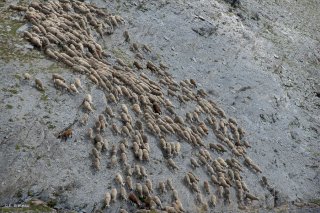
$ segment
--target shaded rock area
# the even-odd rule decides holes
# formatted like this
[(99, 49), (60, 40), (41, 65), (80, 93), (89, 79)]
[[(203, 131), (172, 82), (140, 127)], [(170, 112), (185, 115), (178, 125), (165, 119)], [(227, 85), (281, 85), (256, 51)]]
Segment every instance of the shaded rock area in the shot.
[[(244, 166), (241, 174), (251, 193), (257, 196), (260, 200), (247, 203), (245, 211), (237, 204), (236, 191), (231, 191), (231, 204), (225, 203), (221, 198), (216, 207), (210, 206), (209, 212), (319, 212), (320, 182), (319, 170), (320, 154), (319, 138), (320, 128), (320, 81), (320, 20), (317, 14), (320, 9), (320, 3), (316, 1), (254, 1), (250, 0), (234, 1), (119, 1), (87, 1), (123, 18), (124, 24), (115, 28), (113, 32), (102, 37), (95, 35), (96, 40), (111, 57), (110, 64), (115, 65), (115, 57), (130, 65), (134, 61), (132, 42), (150, 47), (151, 51), (147, 57), (156, 64), (163, 63), (168, 66), (168, 71), (177, 82), (187, 79), (195, 79), (198, 88), (204, 89), (208, 94), (228, 116), (236, 118), (239, 126), (246, 130), (245, 139), (251, 144), (246, 153), (263, 170), (261, 175)], [(16, 211), (13, 207), (4, 207), (10, 204), (31, 204), (32, 199), (42, 200), (39, 211), (84, 212), (100, 211), (107, 212), (116, 212), (125, 207), (129, 213), (137, 209), (135, 205), (120, 200), (105, 209), (103, 200), (106, 192), (117, 186), (114, 180), (115, 174), (123, 170), (120, 163), (112, 170), (106, 169), (111, 157), (110, 153), (101, 155), (101, 171), (96, 171), (92, 166), (92, 144), (87, 135), (87, 128), (95, 125), (95, 118), (104, 111), (107, 103), (104, 92), (86, 76), (73, 72), (71, 68), (44, 55), (41, 51), (22, 38), (23, 33), (32, 26), (23, 19), (23, 12), (8, 10), (10, 4), (29, 5), (27, 1), (8, 1), (0, 3), (0, 117), (0, 201), (1, 211)], [(200, 177), (201, 191), (204, 195), (202, 183), (209, 178), (205, 169), (200, 168), (194, 169), (190, 164), (190, 157), (198, 155), (198, 149), (181, 140), (181, 154), (174, 158), (179, 170), (169, 169), (164, 155), (158, 144), (159, 138), (150, 135), (149, 142), (152, 152), (148, 163), (141, 163), (146, 169), (156, 188), (158, 182), (171, 178), (186, 212), (203, 212), (204, 208), (199, 208), (195, 194), (187, 187), (183, 179), (187, 171), (192, 171)], [(58, 133), (81, 118), (83, 100), (86, 94), (91, 94), (94, 105), (94, 111), (86, 126), (76, 124), (73, 130), (73, 137), (65, 140), (57, 139)], [(74, 82), (75, 76), (81, 80), (83, 87), (79, 94), (73, 95), (55, 88), (51, 78), (53, 73), (61, 74), (68, 82)], [(111, 145), (117, 145), (122, 138), (108, 130), (104, 135)], [(191, 106), (174, 101), (181, 117), (191, 110)], [(172, 203), (172, 192), (158, 195), (166, 206)], [(44, 85), (44, 91), (40, 91), (35, 87), (34, 78), (40, 79)], [(229, 158), (229, 153), (211, 152), (213, 157)], [(207, 143), (219, 141), (212, 133), (203, 140)], [(125, 42), (124, 30), (130, 34), (130, 42)], [(121, 111), (121, 104), (112, 105), (115, 112)], [(27, 72), (32, 76), (32, 80), (25, 80), (23, 75)], [(137, 161), (132, 155), (128, 161)], [(33, 204), (30, 210), (37, 211)]]

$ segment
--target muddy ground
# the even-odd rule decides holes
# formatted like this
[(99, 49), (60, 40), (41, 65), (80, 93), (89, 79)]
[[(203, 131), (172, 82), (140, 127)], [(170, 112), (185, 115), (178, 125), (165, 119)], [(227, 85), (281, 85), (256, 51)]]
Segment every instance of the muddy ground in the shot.
[[(113, 35), (97, 40), (108, 52), (125, 60), (131, 61), (132, 53), (122, 35), (124, 30), (128, 31), (133, 41), (151, 46), (153, 60), (166, 63), (169, 67), (169, 72), (178, 80), (194, 78), (225, 111), (228, 115), (237, 118), (238, 123), (246, 130), (248, 140), (252, 146), (247, 153), (264, 171), (260, 176), (247, 169), (242, 174), (252, 192), (259, 197), (260, 201), (252, 203), (247, 211), (268, 212), (320, 212), (320, 163), (320, 81), (320, 20), (319, 16), (320, 2), (316, 0), (286, 1), (266, 1), (240, 0), (241, 4), (233, 8), (228, 1), (181, 1), (119, 1), (92, 1), (97, 5), (122, 16), (127, 22), (115, 31)], [(21, 38), (21, 33), (26, 27), (22, 21), (22, 17), (7, 10), (8, 5), (17, 1), (0, 2), (0, 102), (0, 207), (12, 203), (24, 203), (34, 197), (45, 201), (56, 209), (68, 211), (89, 212), (96, 208), (100, 208), (104, 193), (114, 185), (113, 180), (114, 174), (119, 168), (109, 172), (95, 172), (91, 167), (90, 152), (91, 146), (86, 137), (86, 128), (80, 126), (75, 129), (73, 138), (63, 142), (56, 138), (55, 134), (73, 122), (79, 115), (79, 108), (85, 93), (91, 93), (95, 101), (96, 115), (104, 109), (105, 103), (102, 92), (84, 77), (80, 76), (85, 87), (81, 94), (76, 96), (54, 89), (51, 79), (51, 73), (58, 73), (71, 81), (75, 75), (66, 67), (49, 59)], [(188, 212), (200, 211), (194, 203), (195, 198), (181, 181), (185, 171), (190, 169), (188, 158), (193, 152), (193, 148), (185, 143), (182, 148), (183, 155), (175, 160), (182, 169), (172, 173), (163, 162), (162, 153), (156, 145), (155, 139), (151, 139), (151, 148), (154, 152), (151, 162), (145, 165), (152, 179), (156, 181), (171, 177)], [(23, 80), (22, 76), (25, 71), (45, 82), (45, 92), (39, 92), (34, 86), (34, 82)], [(277, 199), (259, 183), (263, 174), (268, 178), (270, 184), (279, 191)], [(233, 212), (238, 208), (235, 201), (229, 205), (219, 204), (211, 212)], [(104, 212), (116, 212), (125, 205), (121, 201)], [(113, 144), (121, 139), (113, 136), (111, 132), (106, 135)], [(183, 115), (188, 107), (177, 103)], [(204, 179), (206, 174), (200, 168), (197, 173)], [(170, 201), (170, 196), (162, 195), (161, 200)], [(102, 158), (107, 162), (108, 154)], [(89, 125), (95, 121), (91, 119)]]

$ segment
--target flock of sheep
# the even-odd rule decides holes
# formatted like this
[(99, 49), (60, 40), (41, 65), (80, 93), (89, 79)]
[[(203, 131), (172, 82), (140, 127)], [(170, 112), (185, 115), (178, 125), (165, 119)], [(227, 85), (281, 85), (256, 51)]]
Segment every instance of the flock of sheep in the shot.
[[(51, 59), (61, 62), (70, 68), (77, 75), (86, 75), (90, 81), (103, 91), (108, 104), (103, 112), (99, 113), (98, 117), (94, 118), (94, 102), (90, 94), (86, 94), (82, 103), (83, 113), (79, 123), (86, 127), (89, 119), (95, 119), (95, 124), (88, 129), (88, 138), (92, 143), (92, 166), (99, 172), (111, 172), (116, 167), (120, 167), (122, 171), (114, 174), (115, 187), (105, 193), (103, 207), (108, 208), (119, 199), (133, 203), (139, 212), (147, 212), (153, 210), (171, 212), (182, 212), (186, 211), (178, 193), (170, 178), (156, 183), (148, 173), (144, 166), (150, 163), (153, 156), (153, 150), (149, 147), (156, 147), (161, 149), (164, 161), (169, 169), (185, 171), (184, 184), (195, 197), (195, 201), (203, 210), (208, 211), (216, 206), (219, 201), (223, 201), (226, 205), (232, 201), (230, 191), (232, 187), (236, 192), (238, 207), (242, 209), (246, 208), (246, 204), (259, 198), (250, 192), (241, 174), (246, 166), (254, 172), (261, 173), (261, 169), (247, 154), (247, 149), (251, 146), (245, 139), (245, 131), (240, 127), (234, 118), (228, 118), (224, 111), (213, 101), (203, 89), (199, 89), (195, 80), (191, 79), (177, 82), (168, 71), (168, 67), (162, 63), (158, 64), (151, 60), (149, 56), (151, 50), (148, 46), (132, 42), (127, 30), (123, 32), (124, 42), (130, 43), (130, 50), (136, 55), (130, 64), (105, 52), (97, 41), (96, 37), (104, 37), (113, 33), (116, 28), (124, 23), (123, 18), (117, 15), (113, 15), (93, 5), (77, 1), (62, 0), (60, 1), (33, 2), (26, 7), (11, 4), (10, 8), (23, 13), (25, 19), (33, 25), (24, 35), (26, 39)], [(82, 85), (80, 79), (76, 77), (74, 82), (69, 85), (62, 75), (54, 74), (52, 78), (56, 88), (77, 94), (81, 91)], [(181, 149), (186, 143), (190, 144), (196, 152), (195, 156), (189, 155), (190, 168), (181, 168), (176, 160), (181, 154)], [(120, 135), (123, 139), (119, 143), (111, 145), (105, 135), (108, 128), (116, 135)], [(174, 103), (192, 106), (192, 110), (183, 115)], [(207, 180), (201, 182), (197, 174), (198, 167), (207, 172)], [(160, 199), (161, 195), (170, 193), (173, 198), (171, 203), (165, 203)], [(108, 164), (102, 168), (101, 155), (110, 155)], [(69, 127), (59, 137), (64, 138), (72, 136), (72, 131)], [(43, 90), (44, 86), (40, 79), (35, 79), (36, 88)], [(157, 146), (150, 146), (150, 137), (156, 138)], [(133, 162), (129, 161), (129, 156), (133, 156)], [(25, 78), (30, 79), (30, 75), (25, 74)], [(220, 157), (227, 154), (228, 158)], [(122, 208), (120, 212), (127, 212)], [(116, 106), (120, 106), (118, 111)]]

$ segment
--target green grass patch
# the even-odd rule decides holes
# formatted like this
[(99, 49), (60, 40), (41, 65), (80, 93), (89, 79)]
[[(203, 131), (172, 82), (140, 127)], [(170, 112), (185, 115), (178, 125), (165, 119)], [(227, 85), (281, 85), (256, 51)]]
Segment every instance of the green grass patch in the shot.
[(143, 2), (139, 4), (136, 8), (136, 9), (141, 11), (144, 12), (148, 11), (148, 9), (146, 5), (147, 4)]
[(4, 92), (8, 92), (14, 94), (18, 94), (18, 90), (15, 88), (2, 88), (1, 90)]
[(20, 145), (18, 143), (15, 147), (16, 150), (20, 150)]
[(308, 202), (318, 205), (319, 207), (320, 205), (320, 198), (316, 199), (313, 199)]
[(45, 94), (45, 92), (42, 92), (42, 94), (40, 98), (40, 100), (45, 101), (45, 102), (48, 101), (48, 95)]
[(28, 207), (0, 207), (0, 212), (9, 213), (23, 212), (36, 213), (53, 212), (55, 212), (50, 207), (43, 205), (33, 205), (28, 204)]
[(63, 69), (63, 65), (57, 62), (53, 62), (53, 63), (46, 67), (32, 67), (32, 64), (30, 64), (30, 67), (28, 71), (29, 74), (34, 75), (38, 73), (62, 73), (66, 70)]
[(20, 36), (21, 38), (21, 36), (17, 34), (17, 29), (18, 29), (26, 22), (21, 22), (17, 20), (13, 20), (9, 18), (11, 14), (5, 11), (0, 11), (1, 15), (0, 16), (0, 41), (1, 39), (0, 48), (0, 55), (2, 59), (6, 62), (8, 62), (12, 60), (19, 61), (28, 62), (33, 58), (39, 58), (41, 54), (40, 53), (39, 51), (23, 51), (16, 49), (15, 48), (16, 45), (23, 45), (27, 43), (27, 41), (21, 41)]
[(48, 73), (61, 73), (65, 70), (63, 70), (61, 64), (54, 62), (56, 63), (53, 63), (46, 69)]
[(57, 200), (52, 199), (48, 201), (47, 204), (48, 206), (52, 208), (57, 205)]
[(7, 104), (6, 107), (6, 109), (13, 109), (13, 106), (9, 104)]
[(21, 80), (21, 76), (19, 74), (15, 74), (13, 75), (16, 79)]
[(56, 127), (56, 126), (50, 123), (49, 125), (48, 123), (48, 129), (55, 129)]

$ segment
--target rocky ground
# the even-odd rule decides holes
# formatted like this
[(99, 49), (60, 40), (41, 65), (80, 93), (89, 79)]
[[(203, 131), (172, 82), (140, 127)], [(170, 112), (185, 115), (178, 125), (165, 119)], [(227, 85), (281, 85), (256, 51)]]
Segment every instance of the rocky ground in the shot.
[[(92, 1), (96, 5), (125, 18), (125, 24), (120, 27), (110, 36), (97, 40), (110, 54), (129, 62), (133, 57), (128, 43), (124, 42), (123, 31), (128, 30), (132, 41), (149, 45), (152, 50), (151, 58), (157, 62), (163, 62), (168, 65), (169, 71), (177, 81), (192, 78), (225, 110), (226, 114), (236, 118), (238, 122), (247, 132), (246, 137), (252, 146), (248, 154), (261, 168), (263, 172), (260, 176), (245, 168), (243, 175), (252, 193), (260, 197), (259, 201), (253, 202), (246, 211), (269, 212), (320, 212), (319, 166), (320, 158), (320, 119), (319, 115), (320, 99), (320, 19), (317, 15), (320, 8), (320, 4), (317, 0), (285, 1), (265, 1), (241, 0), (239, 5), (232, 7), (228, 1), (219, 0), (211, 1), (164, 1)], [(16, 4), (17, 1), (0, 2), (0, 102), (0, 181), (0, 206), (15, 203), (27, 203), (32, 197), (44, 200), (49, 206), (61, 211), (89, 212), (100, 208), (104, 193), (113, 186), (114, 173), (121, 168), (108, 172), (96, 172), (91, 168), (90, 151), (92, 146), (86, 137), (86, 127), (77, 126), (74, 130), (74, 137), (64, 142), (56, 138), (56, 134), (80, 116), (79, 107), (86, 92), (92, 94), (96, 109), (95, 116), (104, 109), (106, 101), (102, 98), (103, 92), (83, 76), (79, 76), (86, 88), (78, 96), (56, 90), (51, 82), (51, 73), (59, 73), (71, 82), (75, 75), (65, 66), (49, 59), (21, 37), (21, 32), (27, 28), (19, 13), (6, 10), (9, 4)], [(194, 202), (195, 198), (181, 181), (185, 171), (191, 169), (188, 158), (195, 152), (191, 146), (182, 144), (182, 156), (175, 160), (181, 169), (176, 172), (169, 170), (165, 164), (160, 150), (156, 145), (156, 139), (150, 139), (151, 148), (154, 152), (149, 163), (145, 165), (152, 179), (156, 181), (172, 178), (186, 210), (190, 212), (200, 211)], [(25, 71), (42, 80), (45, 85), (45, 93), (35, 89), (33, 81), (22, 80)], [(211, 212), (234, 212), (237, 207), (236, 201), (227, 206), (221, 202)], [(278, 192), (276, 196), (261, 186), (260, 181), (263, 174), (270, 183)], [(104, 212), (117, 212), (124, 204), (119, 202)], [(121, 139), (108, 132), (106, 137), (114, 144)], [(203, 170), (197, 171), (203, 181), (206, 176)], [(182, 114), (188, 110), (187, 106), (181, 105), (180, 109)], [(171, 194), (160, 198), (169, 202)], [(104, 161), (108, 161), (108, 156), (103, 156)], [(91, 119), (89, 125), (95, 122)]]

